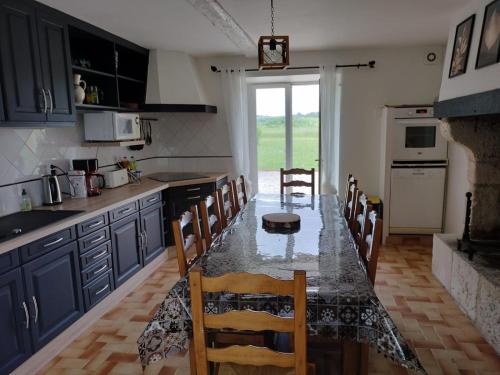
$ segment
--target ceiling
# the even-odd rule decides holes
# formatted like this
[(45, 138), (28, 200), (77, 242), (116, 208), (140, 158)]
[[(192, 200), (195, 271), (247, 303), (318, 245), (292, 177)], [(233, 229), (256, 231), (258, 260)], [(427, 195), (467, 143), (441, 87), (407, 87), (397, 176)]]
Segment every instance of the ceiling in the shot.
[[(445, 42), (448, 34), (449, 22), (454, 11), (466, 5), (470, 0), (275, 0), (276, 16), (276, 34), (290, 35), (291, 51), (323, 49), (435, 44)], [(157, 48), (182, 51), (195, 55), (241, 54), (245, 52), (222, 32), (221, 28), (211, 22), (190, 3), (209, 3), (215, 0), (83, 0), (42, 0), (40, 1), (148, 48)], [(217, 0), (253, 40), (257, 41), (259, 36), (270, 32), (270, 0)]]

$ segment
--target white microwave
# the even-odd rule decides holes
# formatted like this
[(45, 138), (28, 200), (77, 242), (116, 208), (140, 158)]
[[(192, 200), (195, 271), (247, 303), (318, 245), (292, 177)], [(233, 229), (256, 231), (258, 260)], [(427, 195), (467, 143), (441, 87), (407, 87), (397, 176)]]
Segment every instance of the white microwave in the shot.
[(89, 113), (84, 113), (84, 124), (85, 140), (90, 141), (112, 141), (135, 140), (140, 139), (141, 135), (140, 126), (140, 119), (138, 114), (130, 113), (120, 113), (108, 111), (103, 112)]
[(432, 118), (412, 118), (408, 119), (395, 119), (392, 135), (392, 161), (415, 160), (447, 160), (447, 142), (440, 132), (440, 123), (438, 119)]

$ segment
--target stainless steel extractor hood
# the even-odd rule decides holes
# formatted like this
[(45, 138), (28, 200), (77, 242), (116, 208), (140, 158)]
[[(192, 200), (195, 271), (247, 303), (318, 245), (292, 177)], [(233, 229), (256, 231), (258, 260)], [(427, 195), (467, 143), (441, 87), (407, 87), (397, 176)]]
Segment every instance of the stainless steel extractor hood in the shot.
[(212, 105), (208, 105), (204, 91), (192, 58), (188, 55), (182, 52), (159, 50), (150, 50), (147, 87), (146, 99), (146, 103), (144, 107), (144, 112), (190, 112), (217, 113), (217, 107)]

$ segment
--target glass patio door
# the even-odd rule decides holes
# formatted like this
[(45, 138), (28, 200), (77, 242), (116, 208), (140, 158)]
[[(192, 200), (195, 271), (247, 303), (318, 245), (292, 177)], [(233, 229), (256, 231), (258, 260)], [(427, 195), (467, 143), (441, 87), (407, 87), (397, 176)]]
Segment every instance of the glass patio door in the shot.
[[(318, 193), (319, 179), (320, 133), (319, 110), (319, 83), (287, 84), (260, 85), (255, 87), (257, 162), (259, 193), (279, 193), (280, 168), (303, 168), (307, 169), (315, 168), (316, 174), (315, 178), (316, 184), (315, 189)], [(308, 188), (294, 188), (293, 192), (311, 192)]]

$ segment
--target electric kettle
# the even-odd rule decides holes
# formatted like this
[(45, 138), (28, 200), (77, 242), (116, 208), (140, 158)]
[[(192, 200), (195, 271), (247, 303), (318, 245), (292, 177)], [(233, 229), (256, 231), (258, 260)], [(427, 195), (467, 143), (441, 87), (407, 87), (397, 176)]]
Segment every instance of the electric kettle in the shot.
[(62, 196), (60, 187), (56, 173), (56, 169), (50, 168), (50, 175), (45, 175), (42, 177), (43, 193), (43, 205), (56, 205), (62, 203)]

